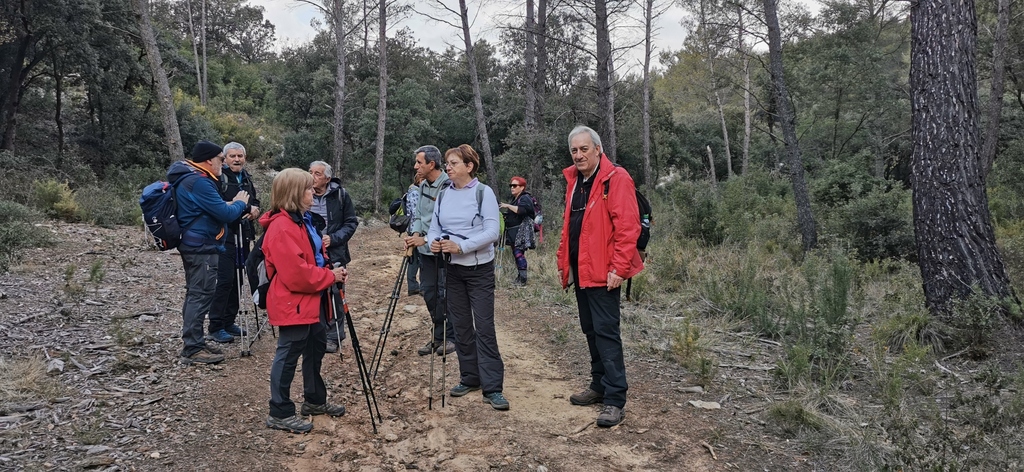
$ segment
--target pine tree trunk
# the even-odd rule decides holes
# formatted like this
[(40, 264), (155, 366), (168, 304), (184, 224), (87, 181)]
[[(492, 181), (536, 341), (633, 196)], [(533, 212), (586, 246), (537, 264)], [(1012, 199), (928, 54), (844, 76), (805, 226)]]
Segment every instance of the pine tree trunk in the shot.
[(203, 78), (198, 47), (198, 40), (194, 26), (192, 6), (191, 5), (191, 0), (187, 0), (187, 9), (189, 26), (193, 51), (194, 63), (196, 72), (197, 86), (200, 98), (200, 103), (206, 103), (205, 91), (203, 85)]
[(613, 65), (607, 7), (606, 0), (595, 0), (596, 37), (596, 56), (597, 60), (596, 81), (598, 92), (598, 113), (601, 119), (600, 132), (603, 143), (602, 150), (612, 162), (617, 162), (614, 113), (613, 76)]
[(470, 78), (472, 87), (477, 127), (480, 140), (480, 153), (484, 161), (488, 182), (497, 182), (497, 176), (493, 161), (482, 101), (482, 95), (475, 58), (474, 49), (469, 30), (468, 10), (466, 0), (460, 0), (460, 9), (463, 34)]
[(797, 209), (797, 221), (802, 241), (803, 250), (807, 251), (815, 247), (817, 243), (816, 223), (811, 209), (803, 165), (796, 132), (796, 118), (790, 99), (784, 76), (781, 46), (781, 34), (777, 13), (777, 0), (763, 0), (769, 39), (769, 48), (770, 70), (780, 125), (782, 129), (786, 156)]
[(706, 150), (709, 163), (710, 177), (710, 182), (713, 188), (717, 189), (717, 177), (713, 153), (711, 146), (707, 144)]
[(373, 191), (374, 212), (378, 212), (380, 208), (384, 157), (384, 148), (387, 107), (388, 83), (387, 59), (386, 24), (386, 0), (379, 0), (379, 37), (378, 41), (379, 57), (379, 93), (375, 161), (375, 169)]
[(20, 27), (22, 23), (16, 22), (20, 26), (15, 29), (18, 36), (19, 44), (12, 62), (13, 67), (10, 69), (8, 81), (0, 114), (0, 121), (4, 126), (2, 142), (0, 142), (0, 150), (14, 151), (17, 125), (17, 115), (20, 107), (21, 93), (21, 87), (28, 72), (22, 65), (25, 61), (29, 47), (35, 43), (35, 36), (25, 27)]
[(643, 119), (643, 128), (642, 132), (644, 184), (649, 189), (653, 189), (654, 185), (653, 169), (651, 163), (651, 138), (650, 107), (651, 97), (650, 64), (652, 49), (651, 33), (653, 20), (653, 0), (645, 0), (645, 51), (643, 71), (642, 111)]
[(151, 25), (147, 0), (132, 0), (139, 31), (154, 80), (156, 87), (156, 93), (165, 134), (165, 140), (168, 147), (170, 161), (183, 160), (184, 154), (180, 132), (176, 117), (174, 104), (165, 70), (162, 65), (162, 60), (155, 35)]
[(201, 0), (202, 4), (201, 25), (202, 60), (202, 75), (201, 98), (202, 105), (206, 106), (208, 103), (208, 75), (207, 52), (207, 43), (206, 39), (207, 25), (207, 13), (206, 4), (207, 0)]
[(738, 5), (738, 52), (743, 55), (743, 63), (744, 85), (743, 95), (744, 105), (744, 134), (743, 138), (741, 167), (740, 171), (741, 175), (746, 174), (749, 162), (749, 150), (752, 126), (751, 119), (752, 116), (750, 98), (751, 97), (750, 90), (751, 85), (749, 64), (750, 60), (750, 56), (744, 43), (743, 14), (743, 7)]
[(992, 70), (990, 88), (990, 99), (987, 110), (987, 118), (983, 144), (980, 156), (982, 180), (986, 180), (994, 162), (999, 136), (999, 130), (1005, 85), (1005, 68), (1010, 10), (1010, 0), (997, 0), (998, 5), (997, 18), (997, 25), (993, 47)]
[(913, 152), (911, 174), (913, 197), (915, 235), (926, 303), (934, 315), (946, 314), (952, 300), (966, 297), (977, 291), (988, 296), (1005, 297), (1013, 295), (1007, 274), (996, 245), (980, 161), (976, 64), (977, 21), (973, 2), (944, 2), (936, 0), (921, 0), (911, 5), (911, 68), (910, 75)]
[(526, 40), (524, 56), (525, 76), (525, 94), (524, 127), (526, 131), (532, 131), (537, 121), (536, 112), (537, 95), (536, 94), (536, 41), (537, 37), (535, 29), (534, 6), (534, 0), (526, 0), (526, 32), (525, 36)]
[(336, 43), (335, 48), (337, 62), (336, 71), (336, 79), (334, 95), (335, 101), (334, 107), (333, 150), (333, 163), (335, 175), (340, 177), (344, 175), (345, 166), (344, 151), (344, 121), (346, 86), (346, 51), (344, 21), (344, 0), (332, 0), (333, 12), (332, 17)]

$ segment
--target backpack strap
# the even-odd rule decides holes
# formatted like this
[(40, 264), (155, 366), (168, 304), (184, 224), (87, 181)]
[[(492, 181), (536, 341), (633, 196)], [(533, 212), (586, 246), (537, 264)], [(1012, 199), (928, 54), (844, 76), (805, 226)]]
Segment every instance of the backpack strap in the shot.
[[(475, 226), (475, 220), (480, 217), (482, 225), (483, 219), (482, 213), (483, 189), (483, 184), (478, 182), (475, 192), (477, 203), (477, 211), (471, 223), (471, 226)], [(440, 216), (441, 201), (447, 189), (453, 186), (453, 183), (449, 180), (442, 185), (437, 196), (436, 202), (435, 204), (438, 212), (438, 216)], [(470, 238), (456, 233), (446, 231), (438, 219), (438, 224), (442, 232), (443, 233), (459, 237), (465, 240)]]

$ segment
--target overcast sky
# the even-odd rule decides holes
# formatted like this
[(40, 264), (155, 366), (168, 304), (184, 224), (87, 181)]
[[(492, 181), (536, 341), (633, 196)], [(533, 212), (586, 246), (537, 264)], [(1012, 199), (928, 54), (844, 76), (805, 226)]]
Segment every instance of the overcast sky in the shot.
[[(251, 4), (260, 5), (265, 8), (265, 17), (275, 25), (279, 48), (300, 44), (309, 41), (316, 33), (310, 22), (320, 16), (317, 8), (292, 0), (250, 0)], [(470, 1), (469, 8), (471, 17), (477, 15), (470, 31), (474, 41), (481, 38), (486, 39), (493, 44), (497, 44), (499, 35), (497, 24), (505, 23), (511, 15), (523, 16), (526, 2), (490, 2), (483, 12), (478, 12), (480, 1)], [(396, 25), (389, 25), (389, 36), (393, 36), (394, 32), (404, 27), (411, 28), (420, 45), (441, 52), (451, 44), (461, 45), (461, 32), (448, 25), (432, 21), (420, 15), (414, 14)], [(657, 66), (657, 53), (666, 50), (679, 50), (687, 32), (680, 24), (685, 12), (680, 7), (671, 6), (659, 19), (656, 25), (655, 42), (656, 50), (652, 65)], [(624, 66), (632, 70), (639, 70), (643, 55), (643, 48), (641, 44), (630, 54), (620, 60), (619, 67)], [(458, 1), (447, 0), (457, 11)], [(637, 30), (635, 34), (642, 38), (642, 30)], [(434, 34), (417, 34), (426, 30)], [(419, 6), (425, 2), (414, 2)]]

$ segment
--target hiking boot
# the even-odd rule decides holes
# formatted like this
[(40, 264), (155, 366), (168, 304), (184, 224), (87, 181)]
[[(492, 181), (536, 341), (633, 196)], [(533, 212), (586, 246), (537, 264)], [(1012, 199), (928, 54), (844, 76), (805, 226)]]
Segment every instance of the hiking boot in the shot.
[(210, 334), (211, 339), (219, 343), (230, 343), (234, 341), (234, 336), (226, 332), (226, 330), (222, 329)]
[(409, 296), (419, 295), (423, 292), (418, 288), (409, 288), (407, 294)]
[(339, 349), (339, 345), (338, 341), (334, 340), (328, 340), (326, 344), (325, 352), (328, 353), (334, 353), (338, 351)]
[(597, 416), (596, 424), (601, 427), (609, 427), (617, 425), (624, 419), (624, 411), (622, 408), (610, 405), (605, 405), (602, 409), (601, 413)]
[(236, 324), (232, 324), (223, 330), (228, 334), (237, 337), (247, 335), (247, 332)]
[(428, 342), (427, 344), (422, 347), (417, 349), (417, 354), (421, 356), (427, 355), (434, 351), (439, 345), (439, 343), (436, 344), (432, 342)]
[(493, 393), (483, 395), (483, 401), (490, 404), (495, 410), (509, 410), (510, 406), (509, 402), (503, 396), (502, 392), (491, 392)]
[(460, 397), (465, 395), (472, 391), (480, 390), (480, 386), (469, 386), (459, 383), (449, 391), (450, 396), (455, 397)]
[(584, 406), (603, 402), (603, 394), (597, 392), (589, 388), (588, 389), (570, 396), (570, 403), (574, 405)]
[(223, 354), (223, 350), (218, 347), (207, 344), (204, 348), (209, 352), (213, 354)]
[(523, 286), (527, 284), (527, 271), (524, 269), (519, 269), (517, 277), (513, 282), (513, 284), (519, 286)]
[(444, 350), (440, 347), (442, 346), (438, 346), (436, 350), (436, 354), (440, 356), (448, 354), (455, 352), (456, 348), (455, 344), (451, 341), (447, 341), (444, 346)]
[(195, 363), (212, 364), (223, 362), (225, 358), (223, 354), (215, 354), (211, 352), (206, 348), (196, 352), (189, 356), (183, 356), (179, 359), (183, 365), (190, 365)]
[(270, 428), (287, 431), (293, 433), (307, 433), (312, 430), (313, 425), (311, 421), (308, 421), (298, 415), (294, 415), (287, 418), (276, 418), (269, 415), (266, 421), (266, 425)]
[(344, 406), (327, 403), (321, 405), (311, 404), (313, 403), (303, 402), (300, 410), (302, 415), (305, 416), (327, 415), (333, 417), (339, 417), (344, 415), (346, 410)]

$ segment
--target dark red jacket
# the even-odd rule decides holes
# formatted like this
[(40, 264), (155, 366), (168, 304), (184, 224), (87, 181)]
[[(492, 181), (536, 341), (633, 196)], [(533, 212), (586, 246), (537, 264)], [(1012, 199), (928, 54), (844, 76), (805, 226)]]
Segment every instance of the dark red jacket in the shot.
[[(602, 287), (607, 286), (608, 273), (613, 271), (620, 277), (627, 279), (639, 273), (644, 266), (636, 245), (641, 229), (634, 182), (624, 168), (615, 166), (602, 152), (599, 169), (596, 175), (585, 211), (579, 240), (578, 275), (577, 285), (582, 288)], [(562, 170), (567, 182), (561, 239), (557, 253), (557, 262), (563, 288), (567, 288), (570, 282), (569, 245), (569, 232), (571, 199), (579, 172), (573, 164)], [(608, 195), (604, 196), (605, 182), (608, 182)]]
[[(281, 211), (274, 213), (268, 212), (260, 217), (260, 223), (266, 230), (262, 247), (265, 256), (267, 275), (272, 278), (267, 297), (267, 313), (271, 325), (280, 326), (314, 324), (320, 321), (321, 294), (336, 281), (331, 269), (324, 267), (318, 267), (308, 233), (304, 225), (297, 223), (289, 213)], [(323, 255), (326, 261), (327, 257), (322, 248), (317, 248)]]

